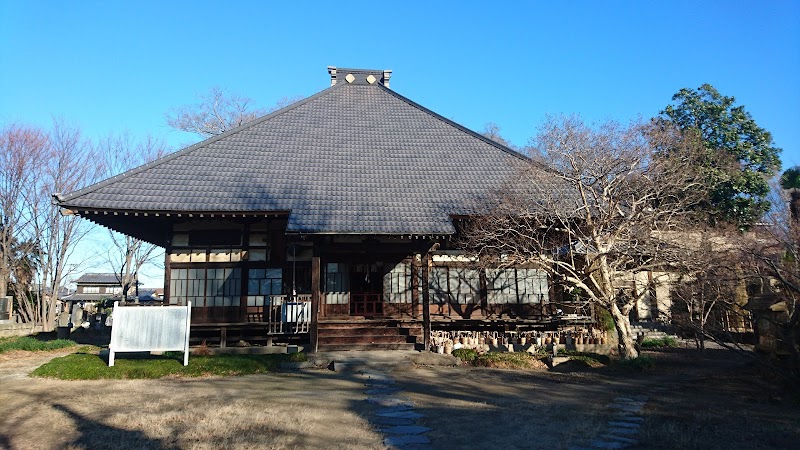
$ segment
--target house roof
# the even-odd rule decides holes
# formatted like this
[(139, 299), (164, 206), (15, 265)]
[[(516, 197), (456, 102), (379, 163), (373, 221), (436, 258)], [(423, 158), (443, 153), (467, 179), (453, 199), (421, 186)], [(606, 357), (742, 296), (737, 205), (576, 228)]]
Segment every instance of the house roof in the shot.
[[(452, 215), (471, 214), (476, 204), (531, 161), (508, 148), (436, 114), (379, 83), (347, 82), (341, 72), (339, 83), (301, 101), (241, 126), (135, 169), (59, 198), (61, 207), (76, 210), (86, 209), (110, 211), (235, 213), (240, 212), (289, 212), (287, 232), (310, 233), (408, 234), (453, 234)], [(552, 186), (545, 186), (547, 191), (556, 190), (554, 176)]]
[(119, 294), (95, 294), (75, 293), (68, 296), (61, 298), (62, 301), (72, 301), (91, 302), (95, 302), (110, 299), (122, 299), (122, 296)]
[(119, 285), (119, 280), (117, 275), (113, 273), (85, 273), (75, 280), (75, 284), (110, 284)]

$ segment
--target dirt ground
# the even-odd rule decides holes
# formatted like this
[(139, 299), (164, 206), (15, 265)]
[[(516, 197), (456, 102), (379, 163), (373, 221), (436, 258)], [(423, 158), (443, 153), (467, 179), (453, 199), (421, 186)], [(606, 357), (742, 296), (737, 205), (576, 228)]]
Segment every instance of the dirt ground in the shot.
[[(573, 362), (556, 367), (554, 371), (527, 371), (458, 367), (422, 366), (406, 363), (383, 365), (403, 390), (398, 394), (414, 401), (414, 410), (424, 415), (419, 424), (430, 428), (431, 447), (440, 449), (481, 448), (565, 448), (584, 445), (604, 430), (612, 412), (606, 406), (616, 397), (646, 394), (649, 399), (641, 415), (645, 420), (639, 437), (640, 448), (793, 448), (800, 439), (800, 406), (797, 397), (759, 377), (754, 366), (720, 351), (696, 352), (684, 349), (649, 354), (657, 359), (657, 369), (650, 373), (619, 372), (612, 369), (588, 370)], [(346, 371), (312, 370), (228, 378), (72, 382), (29, 378), (26, 373), (61, 352), (50, 354), (19, 354), (0, 357), (0, 448), (20, 449), (173, 448), (334, 448), (383, 449), (383, 437), (370, 422), (375, 409), (366, 399), (364, 382), (355, 366)]]
[(667, 351), (657, 354), (661, 365), (669, 370), (665, 376), (660, 376), (654, 393), (645, 409), (645, 420), (639, 437), (643, 444), (638, 448), (667, 449), (777, 449), (798, 448), (800, 441), (800, 389), (790, 390), (786, 388), (784, 382), (753, 362), (732, 363), (726, 350), (710, 350), (702, 356), (690, 351)]
[(675, 449), (705, 449), (796, 448), (800, 439), (800, 396), (765, 380), (760, 370), (748, 360), (733, 356), (726, 350), (707, 350), (702, 353), (692, 349), (676, 349), (644, 353), (656, 360), (656, 369), (651, 372), (639, 373), (610, 368), (591, 370), (576, 362), (569, 362), (550, 371), (521, 371), (473, 368), (423, 368), (395, 373), (433, 429), (430, 434), (433, 448), (532, 448), (551, 449), (589, 446), (594, 437), (604, 433), (615, 411), (608, 407), (614, 398), (646, 395), (648, 400), (641, 414), (644, 420), (636, 448)]

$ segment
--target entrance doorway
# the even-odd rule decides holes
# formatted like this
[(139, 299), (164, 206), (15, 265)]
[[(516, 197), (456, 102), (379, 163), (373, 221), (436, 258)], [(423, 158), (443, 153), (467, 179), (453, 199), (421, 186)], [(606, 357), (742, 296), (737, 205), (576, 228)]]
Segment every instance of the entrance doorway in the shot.
[(352, 266), (350, 281), (351, 286), (350, 315), (355, 316), (374, 317), (383, 315), (383, 281), (382, 274), (379, 269), (378, 265), (360, 264), (356, 264)]

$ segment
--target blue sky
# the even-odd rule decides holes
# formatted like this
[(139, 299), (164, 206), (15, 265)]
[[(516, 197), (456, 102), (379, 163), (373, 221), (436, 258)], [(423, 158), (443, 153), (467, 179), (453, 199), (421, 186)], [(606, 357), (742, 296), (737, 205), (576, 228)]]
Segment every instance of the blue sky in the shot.
[(0, 0), (0, 123), (21, 122), (47, 125), (52, 115), (80, 125), (89, 137), (128, 130), (136, 136), (155, 135), (178, 147), (197, 139), (167, 128), (163, 115), (172, 107), (190, 103), (214, 85), (254, 99), (267, 108), (283, 97), (308, 96), (329, 86), (326, 65), (393, 70), (391, 88), (424, 106), (479, 132), (488, 121), (499, 125), (504, 136), (516, 145), (525, 145), (547, 114), (578, 113), (590, 120), (616, 119), (621, 121), (657, 115), (680, 88), (710, 83), (725, 95), (734, 96), (773, 137), (783, 152), (784, 167), (800, 164), (800, 1), (527, 2), (269, 2), (265, 1), (201, 2), (157, 1), (115, 2), (86, 1), (50, 2)]

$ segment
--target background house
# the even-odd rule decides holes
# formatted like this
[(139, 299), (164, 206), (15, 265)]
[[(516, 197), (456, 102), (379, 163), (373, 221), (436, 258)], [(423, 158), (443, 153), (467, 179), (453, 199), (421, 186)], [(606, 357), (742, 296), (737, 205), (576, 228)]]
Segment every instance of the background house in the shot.
[(75, 302), (96, 302), (108, 299), (117, 298), (122, 299), (122, 289), (117, 275), (112, 273), (87, 273), (82, 275), (74, 281), (76, 285), (76, 290), (73, 294), (63, 297), (61, 300)]

